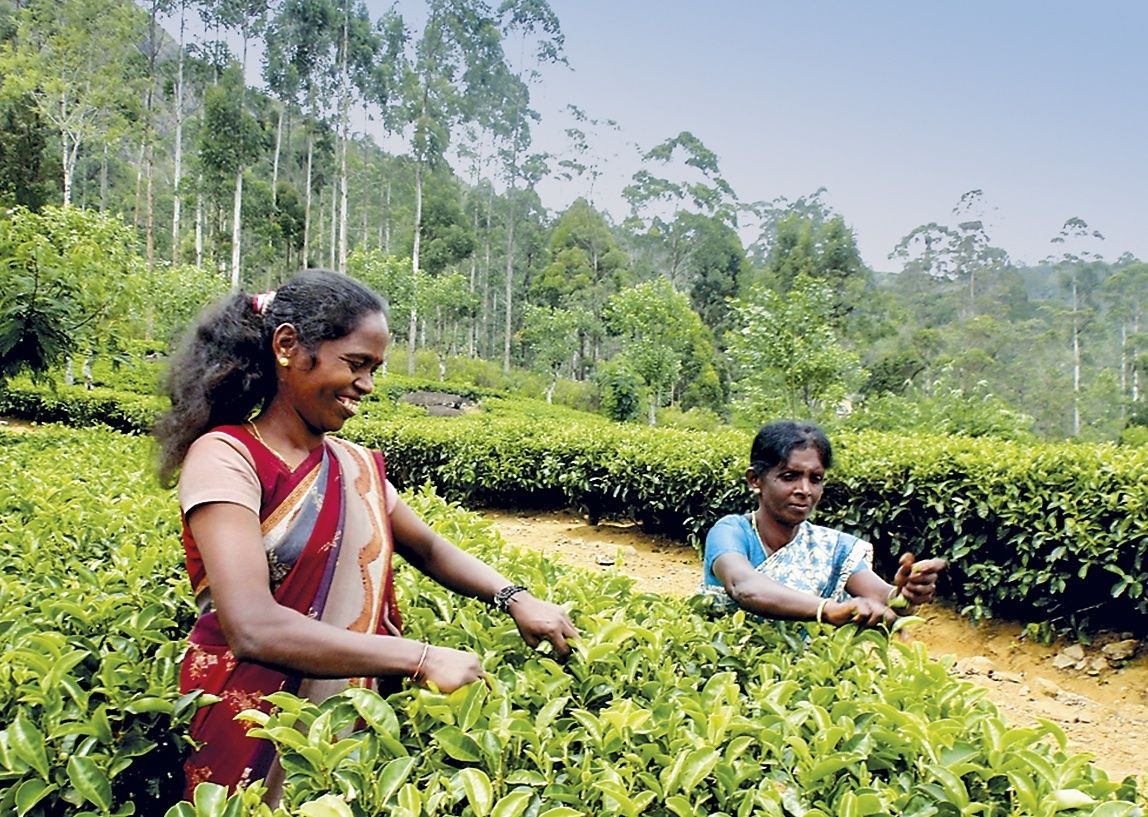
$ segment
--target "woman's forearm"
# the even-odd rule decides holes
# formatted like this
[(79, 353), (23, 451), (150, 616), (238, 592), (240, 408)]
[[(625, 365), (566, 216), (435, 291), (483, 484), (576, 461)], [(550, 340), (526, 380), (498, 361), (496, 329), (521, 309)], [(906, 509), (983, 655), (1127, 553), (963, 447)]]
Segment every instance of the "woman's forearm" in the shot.
[(754, 575), (730, 582), (729, 595), (741, 608), (753, 613), (770, 618), (797, 620), (815, 620), (819, 608), (824, 600), (814, 594), (793, 589), (760, 574)]
[(292, 609), (275, 604), (247, 623), (237, 624), (222, 622), (226, 639), (236, 658), (289, 669), (311, 677), (326, 678), (391, 675), (412, 675), (416, 670), (424, 645), (420, 642), (393, 636), (353, 632), (312, 619)]
[(496, 592), (512, 582), (492, 567), (471, 554), (454, 545), (441, 537), (436, 536), (429, 546), (422, 549), (416, 565), (420, 570), (440, 584), (454, 592), (488, 601), (492, 601)]

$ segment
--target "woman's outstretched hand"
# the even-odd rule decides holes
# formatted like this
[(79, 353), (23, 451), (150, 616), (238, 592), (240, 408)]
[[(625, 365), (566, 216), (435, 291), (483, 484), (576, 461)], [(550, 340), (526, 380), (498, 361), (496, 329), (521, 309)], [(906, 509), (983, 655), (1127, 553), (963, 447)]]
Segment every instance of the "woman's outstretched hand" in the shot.
[(571, 652), (567, 639), (577, 637), (578, 633), (564, 609), (556, 605), (536, 598), (527, 592), (520, 592), (513, 596), (509, 605), (509, 613), (513, 618), (522, 637), (529, 646), (536, 647), (543, 641), (550, 642), (559, 656), (565, 657)]
[(484, 677), (483, 669), (477, 656), (472, 653), (447, 647), (440, 647), (431, 645), (428, 649), (421, 669), (415, 681), (420, 684), (426, 682), (434, 685), (439, 691), (447, 693)]
[(897, 593), (911, 605), (917, 605), (931, 602), (934, 598), (938, 574), (948, 565), (944, 558), (934, 558), (916, 561), (912, 553), (904, 553), (900, 559), (900, 565), (893, 583), (897, 589)]
[(829, 601), (825, 606), (823, 613), (822, 620), (836, 626), (841, 626), (848, 623), (853, 623), (865, 626), (875, 626), (880, 623), (891, 624), (897, 617), (896, 613), (887, 606), (869, 598), (863, 597), (854, 597), (841, 602)]

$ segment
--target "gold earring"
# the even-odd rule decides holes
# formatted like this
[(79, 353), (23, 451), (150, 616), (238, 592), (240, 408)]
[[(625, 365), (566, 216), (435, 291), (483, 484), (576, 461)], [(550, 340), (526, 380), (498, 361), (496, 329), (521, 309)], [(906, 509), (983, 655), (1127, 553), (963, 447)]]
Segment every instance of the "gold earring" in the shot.
[(278, 357), (278, 363), (283, 367), (287, 367), (289, 364), (289, 358), (285, 356)]

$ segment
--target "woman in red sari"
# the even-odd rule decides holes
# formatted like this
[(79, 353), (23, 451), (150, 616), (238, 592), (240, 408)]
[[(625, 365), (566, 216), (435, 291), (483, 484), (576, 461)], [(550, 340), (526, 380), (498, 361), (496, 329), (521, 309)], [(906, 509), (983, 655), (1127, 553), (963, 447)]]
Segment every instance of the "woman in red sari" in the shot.
[(482, 678), (482, 668), (473, 653), (403, 639), (393, 585), (391, 558), (393, 551), (451, 590), (489, 600), (513, 617), (525, 641), (532, 646), (548, 640), (563, 655), (576, 632), (562, 608), (536, 598), (486, 564), (434, 533), (394, 492), (381, 455), (330, 435), (356, 413), (360, 399), (371, 392), (389, 337), (381, 298), (353, 279), (337, 273), (313, 270), (298, 274), (273, 294), (228, 296), (204, 313), (172, 364), (167, 387), (173, 406), (155, 428), (161, 444), (160, 477), (170, 485), (177, 472), (187, 566), (200, 612), (181, 668), (181, 692), (202, 689), (221, 700), (198, 711), (190, 729), (197, 746), (185, 765), (187, 795), (205, 779), (232, 787), (263, 781), (270, 801), (277, 802), (283, 780), (271, 743), (247, 737), (245, 725), (233, 718), (246, 708), (267, 708), (261, 697), (282, 689), (319, 702), (349, 685), (372, 686), (405, 677), (449, 691)]

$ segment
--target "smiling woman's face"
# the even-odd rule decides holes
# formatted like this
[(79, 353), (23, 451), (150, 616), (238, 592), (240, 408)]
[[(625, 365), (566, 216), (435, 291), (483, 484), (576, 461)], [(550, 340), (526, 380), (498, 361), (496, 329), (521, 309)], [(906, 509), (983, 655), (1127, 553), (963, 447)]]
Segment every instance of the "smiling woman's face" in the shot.
[(390, 337), (383, 313), (373, 312), (365, 315), (353, 331), (343, 337), (320, 343), (314, 357), (314, 365), (291, 378), (291, 402), (295, 411), (311, 430), (317, 433), (338, 431), (348, 419), (357, 413), (359, 400), (373, 390), (373, 375), (381, 363)]
[(822, 497), (825, 472), (820, 455), (816, 448), (811, 446), (792, 450), (786, 461), (779, 463), (750, 481), (760, 489), (760, 502), (763, 513), (768, 517), (787, 527), (794, 527), (807, 519)]

